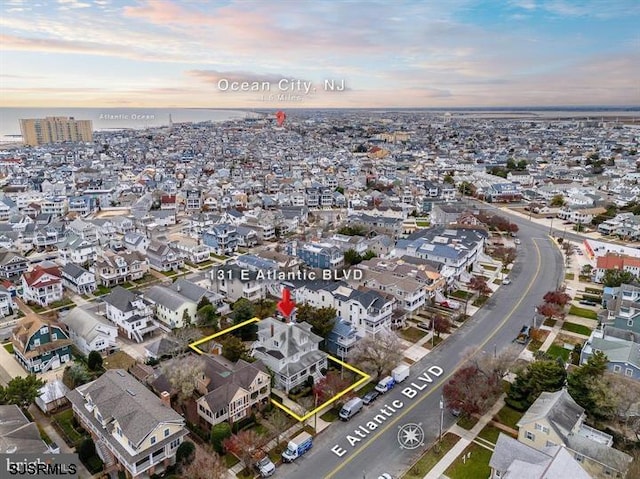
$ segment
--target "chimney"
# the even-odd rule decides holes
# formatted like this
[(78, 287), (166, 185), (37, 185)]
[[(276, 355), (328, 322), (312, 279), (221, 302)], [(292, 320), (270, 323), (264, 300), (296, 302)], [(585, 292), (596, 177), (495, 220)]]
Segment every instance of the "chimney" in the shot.
[(162, 404), (169, 408), (171, 408), (171, 398), (170, 393), (166, 391), (162, 391), (160, 395), (160, 397)]
[(275, 336), (274, 335), (274, 325), (275, 324), (271, 323), (270, 328), (271, 337)]

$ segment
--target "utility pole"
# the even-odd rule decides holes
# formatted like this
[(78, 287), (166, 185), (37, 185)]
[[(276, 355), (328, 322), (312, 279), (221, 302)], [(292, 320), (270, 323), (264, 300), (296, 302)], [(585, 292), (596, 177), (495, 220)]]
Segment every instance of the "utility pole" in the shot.
[(552, 236), (553, 226), (553, 222), (554, 218), (552, 215), (551, 221), (549, 233), (550, 236)]
[(440, 446), (442, 439), (443, 431), (444, 411), (444, 399), (442, 395), (441, 394), (440, 403), (439, 401), (440, 411), (440, 420), (439, 439), (439, 443), (438, 441), (439, 446)]

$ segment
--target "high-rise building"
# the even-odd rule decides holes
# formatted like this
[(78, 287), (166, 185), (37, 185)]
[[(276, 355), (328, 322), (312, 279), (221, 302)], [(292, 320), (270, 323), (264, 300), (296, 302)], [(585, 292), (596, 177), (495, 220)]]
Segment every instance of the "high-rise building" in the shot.
[(24, 145), (35, 146), (51, 143), (55, 143), (67, 141), (81, 142), (91, 142), (93, 138), (92, 120), (76, 120), (72, 117), (47, 117), (43, 119), (21, 119), (20, 124)]

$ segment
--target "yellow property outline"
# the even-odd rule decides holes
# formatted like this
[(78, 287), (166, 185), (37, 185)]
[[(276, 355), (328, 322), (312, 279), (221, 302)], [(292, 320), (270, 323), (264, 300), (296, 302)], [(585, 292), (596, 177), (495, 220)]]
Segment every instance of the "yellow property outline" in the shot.
[[(271, 403), (291, 416), (301, 423), (329, 405), (333, 403), (348, 393), (371, 379), (371, 376), (360, 370), (328, 354), (328, 358), (334, 362), (354, 372), (361, 377), (358, 381), (348, 387), (303, 416), (299, 415), (281, 403), (273, 399), (270, 399)], [(189, 347), (199, 354), (205, 354), (198, 346), (213, 339), (229, 332), (247, 325), (260, 322), (261, 318), (255, 317), (253, 318), (213, 334), (200, 339), (194, 342), (189, 344)]]

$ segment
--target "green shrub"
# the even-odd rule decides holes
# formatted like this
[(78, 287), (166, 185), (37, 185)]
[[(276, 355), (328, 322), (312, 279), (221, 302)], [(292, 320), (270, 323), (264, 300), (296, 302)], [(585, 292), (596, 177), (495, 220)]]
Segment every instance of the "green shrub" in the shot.
[(215, 425), (211, 428), (210, 441), (215, 451), (222, 455), (223, 449), (222, 444), (224, 440), (232, 435), (231, 428), (228, 422), (224, 422)]

